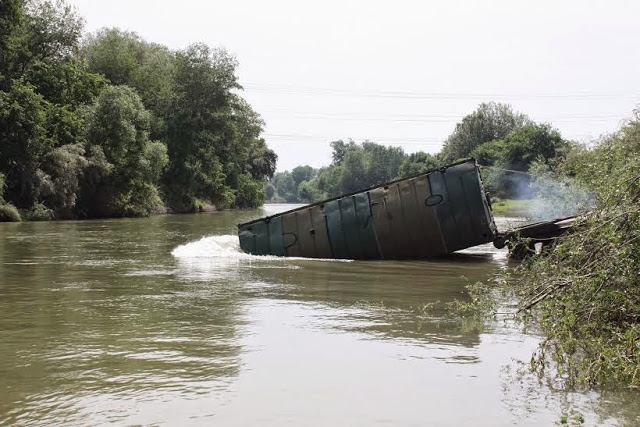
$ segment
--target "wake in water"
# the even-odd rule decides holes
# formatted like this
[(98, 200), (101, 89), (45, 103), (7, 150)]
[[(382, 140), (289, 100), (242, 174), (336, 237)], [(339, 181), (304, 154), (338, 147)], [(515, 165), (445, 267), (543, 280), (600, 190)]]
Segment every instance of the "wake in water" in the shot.
[(311, 261), (352, 262), (350, 260), (315, 259), (288, 257), (279, 257), (270, 255), (260, 256), (245, 253), (240, 249), (238, 237), (234, 235), (219, 235), (215, 236), (204, 237), (198, 240), (175, 247), (171, 253), (177, 260), (178, 274), (186, 278), (193, 279), (207, 280), (217, 278), (228, 280), (242, 275), (241, 271), (253, 268), (268, 269), (272, 268), (285, 269), (297, 269), (302, 268), (291, 261)]
[(353, 260), (318, 259), (314, 258), (286, 257), (279, 257), (271, 255), (266, 255), (262, 256), (247, 254), (240, 249), (238, 237), (234, 235), (221, 235), (215, 236), (204, 237), (197, 241), (191, 242), (174, 248), (171, 253), (174, 257), (184, 260), (204, 258), (212, 260), (224, 260), (228, 262), (233, 262), (245, 260), (264, 261), (282, 261), (301, 260), (320, 261), (343, 262), (349, 262)]
[(171, 253), (174, 257), (183, 259), (196, 258), (217, 258), (234, 259), (249, 258), (252, 256), (245, 253), (240, 250), (239, 243), (237, 236), (231, 235), (216, 236), (204, 237), (197, 241), (187, 243), (176, 247)]

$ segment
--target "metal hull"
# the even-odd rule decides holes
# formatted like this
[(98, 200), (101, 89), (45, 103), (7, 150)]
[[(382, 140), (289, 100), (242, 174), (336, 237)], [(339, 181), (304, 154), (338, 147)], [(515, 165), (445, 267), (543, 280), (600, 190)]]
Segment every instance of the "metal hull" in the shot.
[(482, 185), (478, 168), (474, 160), (470, 159), (431, 172), (427, 172), (279, 214), (238, 225), (241, 250), (251, 254), (321, 258), (356, 259), (414, 259), (441, 256), (462, 249), (493, 241), (496, 234), (496, 229)]

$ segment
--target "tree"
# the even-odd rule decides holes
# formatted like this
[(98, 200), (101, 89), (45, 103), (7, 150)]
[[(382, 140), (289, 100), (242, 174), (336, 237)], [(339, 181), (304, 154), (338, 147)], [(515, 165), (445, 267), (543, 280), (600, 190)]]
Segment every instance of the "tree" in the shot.
[(264, 189), (266, 199), (267, 201), (271, 201), (273, 200), (275, 195), (276, 195), (276, 190), (273, 184), (269, 183), (268, 182), (265, 186), (265, 191)]
[(0, 171), (6, 175), (6, 196), (25, 212), (36, 209), (50, 217), (55, 213), (43, 203), (49, 203), (66, 212), (74, 204), (78, 178), (82, 168), (82, 147), (84, 127), (80, 110), (96, 96), (103, 84), (103, 78), (87, 71), (85, 66), (75, 56), (84, 23), (65, 2), (36, 1), (8, 1), (1, 4), (3, 25), (0, 31), (0, 139)]
[(86, 59), (89, 71), (103, 75), (114, 85), (126, 85), (135, 89), (140, 96), (146, 108), (153, 114), (151, 118), (151, 138), (163, 139), (167, 136), (163, 118), (167, 114), (173, 94), (173, 82), (175, 67), (174, 55), (167, 47), (154, 43), (147, 42), (139, 37), (136, 33), (124, 31), (114, 28), (105, 28), (88, 37), (82, 48), (82, 55)]
[(514, 198), (529, 198), (534, 196), (535, 192), (531, 186), (531, 177), (527, 174), (518, 172), (528, 172), (532, 164), (536, 162), (549, 166), (562, 158), (569, 148), (569, 143), (562, 138), (559, 132), (548, 124), (528, 123), (508, 134), (505, 138), (484, 143), (477, 147), (471, 154), (480, 164), (499, 167), (498, 168), (517, 172), (506, 172), (498, 170), (492, 170), (486, 173), (486, 183), (489, 191), (502, 197)]
[(291, 175), (296, 186), (298, 186), (301, 182), (305, 181), (309, 181), (315, 176), (317, 171), (310, 166), (306, 165), (302, 166), (298, 166), (292, 169)]
[(412, 153), (405, 158), (401, 163), (397, 177), (400, 178), (436, 169), (442, 165), (435, 156), (427, 153), (421, 152)]
[(174, 96), (170, 111), (165, 118), (168, 127), (167, 144), (171, 160), (164, 182), (170, 205), (178, 211), (192, 210), (196, 200), (207, 200), (221, 207), (232, 206), (256, 206), (261, 202), (260, 198), (251, 199), (244, 196), (238, 200), (235, 190), (241, 184), (246, 189), (246, 176), (260, 183), (259, 188), (263, 188), (264, 180), (273, 175), (277, 157), (259, 136), (262, 130), (262, 121), (246, 102), (233, 92), (240, 89), (235, 74), (237, 61), (223, 49), (213, 50), (203, 44), (196, 44), (176, 53), (174, 81)]
[(503, 138), (514, 130), (530, 122), (527, 116), (513, 111), (510, 105), (491, 102), (480, 104), (476, 111), (464, 117), (461, 122), (457, 124), (454, 131), (445, 141), (440, 156), (444, 164), (451, 163), (457, 160), (469, 157), (474, 149), (483, 143)]
[(148, 135), (150, 114), (144, 107), (140, 98), (132, 89), (126, 86), (108, 86), (98, 97), (89, 114), (87, 122), (87, 139), (89, 146), (98, 146), (109, 166), (104, 176), (99, 177), (93, 188), (85, 188), (82, 210), (90, 216), (147, 216), (157, 211), (162, 205), (156, 186), (168, 161), (166, 146), (162, 142), (151, 142)]
[(147, 42), (134, 33), (113, 29), (103, 29), (80, 44), (84, 22), (65, 0), (8, 0), (0, 2), (0, 173), (3, 177), (4, 199), (20, 208), (25, 218), (46, 219), (53, 217), (147, 215), (161, 208), (159, 182), (163, 183), (163, 192), (174, 209), (188, 211), (205, 202), (215, 203), (220, 207), (255, 207), (264, 201), (264, 183), (275, 174), (277, 156), (260, 136), (264, 125), (260, 117), (238, 94), (235, 59), (222, 49), (213, 50), (201, 43), (176, 53), (164, 46)]

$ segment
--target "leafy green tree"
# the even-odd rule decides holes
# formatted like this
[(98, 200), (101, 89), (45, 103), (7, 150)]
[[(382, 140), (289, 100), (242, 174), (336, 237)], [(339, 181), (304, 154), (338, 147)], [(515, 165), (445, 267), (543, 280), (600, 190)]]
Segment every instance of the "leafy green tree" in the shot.
[(246, 102), (234, 92), (240, 88), (235, 75), (237, 61), (223, 49), (213, 50), (203, 44), (196, 44), (176, 53), (174, 84), (174, 96), (169, 114), (166, 118), (168, 129), (167, 144), (171, 161), (164, 182), (171, 206), (178, 211), (191, 210), (195, 200), (207, 200), (221, 207), (234, 206), (257, 206), (261, 201), (261, 197), (250, 199), (244, 196), (238, 200), (234, 189), (241, 184), (245, 187), (246, 175), (262, 184), (274, 173), (276, 157), (259, 136), (262, 130), (262, 121)]
[(435, 156), (427, 153), (419, 152), (409, 154), (401, 163), (397, 177), (400, 178), (436, 169), (442, 165)]
[(274, 198), (276, 194), (276, 189), (274, 185), (268, 182), (265, 186), (265, 197), (267, 201), (272, 201)]
[(297, 187), (295, 182), (290, 172), (286, 171), (277, 174), (276, 185), (276, 190), (279, 198), (288, 203), (292, 203), (297, 201)]
[(337, 165), (341, 163), (349, 148), (355, 147), (355, 144), (352, 140), (347, 143), (341, 140), (329, 142), (332, 149), (332, 164)]
[(310, 166), (305, 165), (303, 166), (297, 166), (291, 170), (291, 175), (296, 186), (297, 186), (304, 181), (310, 181), (315, 175), (317, 171)]
[(263, 121), (237, 93), (240, 88), (235, 75), (236, 60), (223, 50), (213, 50), (200, 43), (177, 53), (157, 44), (146, 42), (134, 33), (113, 29), (104, 29), (89, 37), (80, 45), (84, 22), (64, 0), (7, 0), (0, 3), (0, 173), (3, 177), (4, 198), (21, 209), (27, 219), (49, 219), (54, 217), (148, 215), (161, 208), (159, 181), (171, 205), (178, 210), (189, 210), (208, 201), (223, 207), (256, 206), (264, 201), (264, 184), (275, 172), (277, 157), (261, 137)]
[(85, 150), (81, 144), (68, 144), (54, 149), (48, 156), (43, 166), (43, 170), (40, 174), (41, 184), (40, 197), (44, 205), (56, 212), (57, 218), (67, 218), (72, 217), (81, 183), (85, 170), (89, 166), (89, 162), (85, 156)]
[(400, 167), (406, 156), (402, 148), (397, 147), (386, 146), (367, 141), (362, 144), (362, 148), (365, 158), (365, 170), (364, 183), (366, 187), (383, 183), (392, 180), (398, 175)]
[(311, 203), (322, 199), (323, 198), (316, 185), (314, 185), (313, 181), (302, 181), (298, 187), (298, 201), (305, 203)]
[(148, 133), (150, 118), (150, 114), (144, 107), (140, 98), (135, 91), (126, 86), (108, 86), (98, 97), (89, 114), (87, 121), (87, 140), (90, 147), (97, 146), (110, 167), (103, 169), (104, 175), (97, 177), (97, 181), (93, 183), (94, 187), (85, 189), (82, 209), (89, 216), (147, 216), (159, 210), (162, 206), (156, 186), (168, 161), (166, 146), (162, 142), (150, 142)]
[(445, 141), (440, 156), (443, 163), (448, 164), (460, 159), (469, 157), (474, 149), (483, 143), (503, 138), (516, 129), (530, 122), (527, 116), (513, 111), (510, 105), (491, 102), (481, 104), (474, 112), (464, 117), (461, 122), (457, 124), (455, 130)]
[(20, 215), (17, 209), (13, 205), (6, 202), (3, 197), (4, 193), (5, 185), (5, 179), (4, 175), (0, 173), (0, 222), (15, 221), (20, 221), (21, 219)]
[(146, 108), (152, 113), (151, 122), (151, 138), (165, 139), (166, 133), (163, 117), (169, 113), (168, 109), (173, 95), (173, 82), (175, 67), (174, 55), (167, 47), (154, 43), (147, 42), (134, 33), (120, 30), (116, 28), (105, 28), (88, 37), (82, 48), (82, 55), (86, 60), (90, 71), (103, 75), (114, 85), (126, 85), (135, 89), (140, 96)]
[[(2, 2), (3, 19), (11, 20), (0, 33), (0, 54), (2, 58), (0, 84), (0, 169), (7, 176), (7, 198), (26, 212), (35, 209), (41, 212), (53, 212), (42, 203), (52, 203), (56, 208), (68, 210), (73, 203), (79, 171), (76, 166), (82, 163), (77, 149), (83, 140), (83, 123), (79, 112), (100, 90), (104, 80), (99, 76), (88, 72), (82, 63), (75, 58), (82, 29), (82, 22), (69, 5), (63, 2), (37, 1)], [(78, 163), (61, 159), (78, 155)], [(70, 171), (62, 171), (60, 167), (70, 167)], [(69, 186), (59, 185), (64, 180)]]
[(559, 132), (548, 124), (528, 123), (511, 132), (504, 139), (487, 142), (481, 145), (472, 152), (472, 156), (476, 158), (480, 164), (494, 166), (498, 168), (515, 172), (507, 172), (500, 170), (492, 170), (487, 173), (486, 185), (489, 191), (502, 197), (517, 198), (530, 198), (536, 194), (530, 185), (531, 179), (528, 174), (518, 172), (528, 172), (532, 163), (537, 162), (550, 166), (563, 157), (571, 145), (562, 138)]
[(640, 113), (635, 115), (616, 132), (605, 137), (592, 149), (575, 149), (555, 169), (561, 180), (568, 178), (595, 194), (595, 204), (588, 206), (590, 212), (582, 216), (579, 232), (570, 233), (558, 239), (552, 252), (524, 263), (517, 275), (521, 309), (526, 310), (533, 308), (540, 314), (540, 326), (546, 337), (541, 341), (539, 351), (532, 361), (532, 367), (542, 374), (552, 372), (558, 373), (554, 380), (570, 389), (580, 386), (604, 388), (639, 388), (640, 384), (638, 369), (640, 356), (640, 239), (640, 146)]

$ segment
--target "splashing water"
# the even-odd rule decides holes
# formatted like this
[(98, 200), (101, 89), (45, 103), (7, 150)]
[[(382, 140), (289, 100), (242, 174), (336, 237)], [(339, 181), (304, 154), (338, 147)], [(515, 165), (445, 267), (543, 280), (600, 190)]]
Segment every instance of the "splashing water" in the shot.
[(183, 261), (190, 261), (194, 262), (203, 261), (220, 262), (228, 264), (246, 261), (264, 261), (268, 262), (277, 261), (284, 262), (305, 260), (310, 261), (352, 262), (354, 260), (318, 258), (282, 257), (271, 255), (253, 255), (243, 252), (238, 241), (238, 236), (230, 235), (225, 235), (221, 236), (208, 236), (196, 241), (187, 243), (176, 247), (171, 253), (177, 259)]
[(237, 236), (231, 235), (222, 235), (220, 236), (214, 236), (204, 237), (197, 241), (187, 243), (176, 247), (171, 253), (174, 257), (182, 259), (199, 258), (214, 258), (231, 259), (235, 260), (252, 258), (254, 256), (242, 252), (240, 248)]

